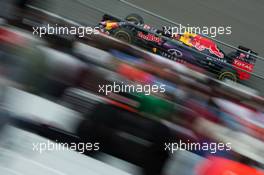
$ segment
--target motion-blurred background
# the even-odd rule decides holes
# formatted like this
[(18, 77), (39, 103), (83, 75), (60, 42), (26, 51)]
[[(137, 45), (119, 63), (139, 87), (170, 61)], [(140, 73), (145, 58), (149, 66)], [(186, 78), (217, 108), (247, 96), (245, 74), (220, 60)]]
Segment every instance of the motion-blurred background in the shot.
[[(166, 22), (144, 13), (116, 0), (85, 0), (5, 1), (1, 0), (0, 53), (0, 103), (0, 172), (6, 175), (25, 174), (58, 174), (62, 175), (83, 174), (151, 174), (202, 175), (239, 174), (244, 175), (263, 174), (264, 154), (264, 145), (263, 141), (264, 125), (263, 113), (264, 99), (250, 89), (242, 89), (216, 80), (189, 67), (171, 61), (105, 35), (93, 35), (80, 38), (73, 36), (46, 36), (42, 38), (32, 35), (32, 26), (49, 23), (73, 26), (77, 23), (87, 26), (96, 26), (105, 12), (123, 18), (129, 13), (137, 13), (142, 15), (147, 23), (156, 27), (166, 26)], [(217, 26), (232, 26), (232, 35), (217, 38), (233, 45), (245, 45), (264, 55), (261, 45), (263, 28), (261, 21), (263, 3), (259, 1), (166, 1), (128, 1), (141, 7), (183, 24)], [(139, 93), (112, 93), (107, 96), (98, 92), (98, 86), (115, 83), (136, 84), (166, 85), (166, 93), (153, 93), (149, 96)], [(86, 151), (82, 154), (72, 151), (60, 151), (48, 150), (41, 154), (33, 150), (33, 143), (43, 143), (48, 141), (62, 143), (100, 143), (100, 151)], [(213, 154), (209, 151), (177, 151), (173, 153), (165, 149), (165, 143), (179, 143), (180, 141), (194, 143), (231, 143), (232, 147), (231, 151), (218, 151)], [(246, 84), (262, 94), (264, 83), (257, 78), (252, 77)], [(261, 61), (256, 61), (255, 72), (259, 75), (264, 75)]]

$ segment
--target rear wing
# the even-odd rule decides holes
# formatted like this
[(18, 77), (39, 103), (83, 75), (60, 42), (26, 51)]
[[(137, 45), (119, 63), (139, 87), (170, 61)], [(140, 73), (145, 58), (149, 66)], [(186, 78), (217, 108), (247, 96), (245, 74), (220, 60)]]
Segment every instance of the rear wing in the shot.
[(237, 51), (238, 54), (244, 54), (245, 56), (245, 60), (243, 61), (253, 64), (255, 63), (257, 58), (253, 56), (255, 55), (257, 56), (258, 54), (250, 49), (243, 46), (238, 46), (238, 49), (240, 49), (247, 52), (248, 53), (242, 52), (238, 50)]
[[(255, 64), (257, 58), (253, 56), (258, 54), (257, 53), (252, 51), (252, 50), (243, 46), (238, 46), (238, 50), (230, 54), (229, 56), (233, 57), (233, 61), (232, 66), (233, 66), (236, 71), (237, 69), (237, 74), (240, 80), (248, 80), (251, 76), (250, 72), (252, 74)], [(244, 51), (246, 52), (241, 52)]]

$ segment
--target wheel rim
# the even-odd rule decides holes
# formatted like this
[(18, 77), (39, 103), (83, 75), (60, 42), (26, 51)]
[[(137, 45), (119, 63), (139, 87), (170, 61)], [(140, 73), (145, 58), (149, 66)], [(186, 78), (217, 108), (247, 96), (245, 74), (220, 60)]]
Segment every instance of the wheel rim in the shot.
[(226, 80), (230, 80), (236, 82), (237, 80), (237, 79), (234, 73), (230, 72), (224, 72), (219, 76), (219, 80), (223, 81)]
[(117, 32), (115, 35), (115, 37), (119, 39), (120, 40), (130, 43), (131, 42), (131, 38), (126, 32), (120, 31), (121, 32)]

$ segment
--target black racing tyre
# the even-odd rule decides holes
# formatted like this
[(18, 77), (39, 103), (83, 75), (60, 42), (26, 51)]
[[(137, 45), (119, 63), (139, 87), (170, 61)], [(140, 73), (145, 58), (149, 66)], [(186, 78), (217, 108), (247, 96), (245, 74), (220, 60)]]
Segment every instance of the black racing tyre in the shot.
[(114, 33), (114, 37), (120, 40), (131, 44), (133, 40), (133, 36), (132, 32), (124, 28), (120, 28), (122, 29), (117, 29)]
[(226, 80), (226, 79), (230, 80), (234, 82), (237, 82), (237, 78), (236, 73), (233, 72), (228, 70), (223, 70), (223, 72), (222, 70), (218, 76), (218, 79), (222, 81)]
[(135, 22), (137, 24), (144, 24), (144, 20), (140, 15), (136, 14), (130, 14), (124, 19), (128, 21)]

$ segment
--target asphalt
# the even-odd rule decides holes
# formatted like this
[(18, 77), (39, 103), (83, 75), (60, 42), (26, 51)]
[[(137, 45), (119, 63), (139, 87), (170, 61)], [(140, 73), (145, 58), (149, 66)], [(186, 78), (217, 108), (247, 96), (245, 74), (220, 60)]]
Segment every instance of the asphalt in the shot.
[[(235, 46), (242, 45), (251, 48), (261, 56), (264, 56), (263, 41), (264, 43), (264, 27), (263, 23), (264, 11), (264, 1), (260, 0), (177, 0), (126, 0), (129, 2), (176, 22), (184, 25), (205, 27), (206, 26), (210, 27), (213, 26), (221, 26), (225, 27), (230, 26), (232, 31), (231, 35), (218, 35), (216, 39)], [(59, 0), (47, 0), (45, 1), (39, 1), (38, 6), (65, 17), (81, 23), (85, 25), (95, 25), (100, 20), (103, 13), (108, 13), (122, 18), (131, 13), (137, 13), (144, 17), (145, 22), (156, 27), (161, 27), (165, 25), (171, 25), (166, 22), (127, 5), (117, 0), (69, 0), (65, 1)], [(264, 80), (258, 78), (253, 76), (249, 81), (244, 83), (260, 92), (264, 96)], [(258, 60), (254, 69), (254, 73), (260, 76), (264, 77), (264, 61)], [(220, 45), (221, 48), (226, 51), (231, 51), (227, 48)]]

